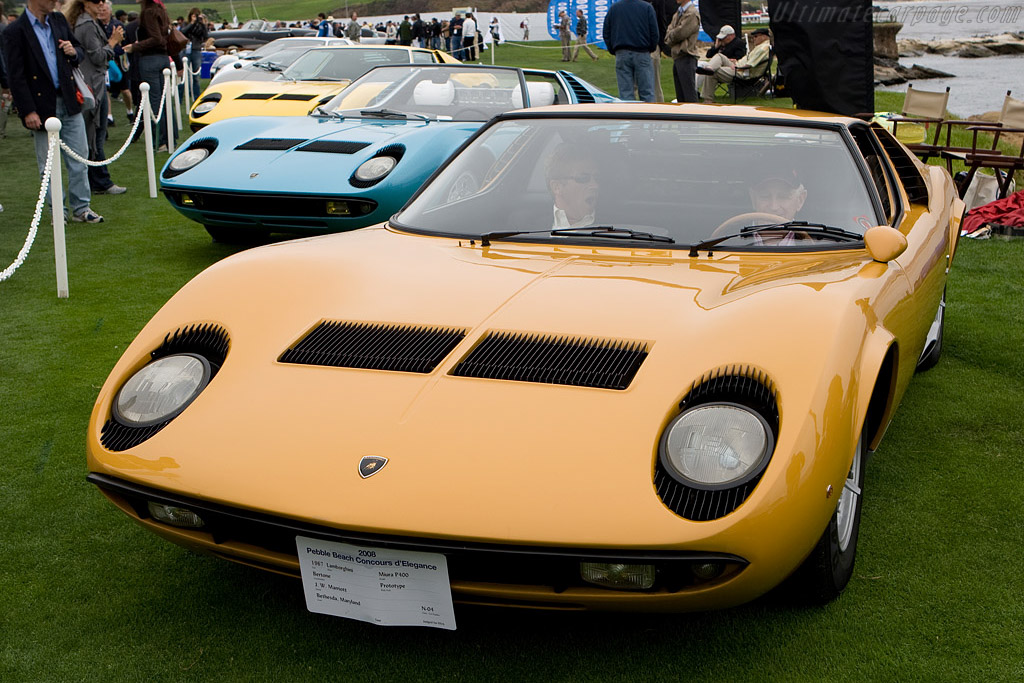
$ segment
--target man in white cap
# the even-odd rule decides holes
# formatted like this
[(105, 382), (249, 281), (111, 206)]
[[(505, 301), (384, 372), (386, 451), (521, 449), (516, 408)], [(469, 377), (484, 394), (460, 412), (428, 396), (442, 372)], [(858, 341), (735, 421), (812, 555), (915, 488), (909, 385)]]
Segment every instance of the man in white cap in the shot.
[[(701, 90), (701, 99), (706, 104), (713, 104), (715, 91), (720, 83), (731, 83), (738, 75), (742, 78), (750, 78), (763, 74), (767, 67), (770, 48), (770, 37), (768, 29), (760, 28), (753, 30), (749, 36), (751, 46), (748, 54), (738, 59), (732, 59), (721, 51), (717, 54), (704, 66), (698, 66), (697, 73), (705, 76)], [(720, 31), (719, 38), (726, 29), (733, 30), (728, 25)]]

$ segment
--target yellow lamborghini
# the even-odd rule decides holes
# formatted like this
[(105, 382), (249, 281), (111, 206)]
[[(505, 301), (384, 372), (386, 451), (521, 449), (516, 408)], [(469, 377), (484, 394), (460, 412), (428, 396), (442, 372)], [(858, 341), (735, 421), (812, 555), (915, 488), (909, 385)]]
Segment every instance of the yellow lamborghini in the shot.
[(213, 122), (243, 116), (304, 116), (317, 106), (329, 100), (352, 81), (376, 66), (389, 64), (418, 63), (460, 63), (444, 51), (400, 46), (362, 46), (354, 45), (311, 49), (297, 59), (273, 81), (229, 81), (210, 85), (196, 101), (190, 112), (190, 126), (193, 132)]
[(177, 544), (253, 567), (292, 575), (310, 610), (373, 622), (455, 628), (457, 602), (570, 609), (686, 611), (735, 606), (784, 584), (797, 599), (821, 604), (839, 596), (853, 573), (862, 506), (872, 504), (863, 473), (915, 373), (940, 360), (946, 287), (963, 209), (945, 169), (923, 165), (883, 128), (856, 119), (801, 111), (691, 105), (612, 104), (556, 106), (502, 114), (483, 127), (388, 222), (352, 232), (252, 249), (216, 263), (180, 290), (131, 343), (100, 391), (87, 433), (89, 480), (134, 521)]

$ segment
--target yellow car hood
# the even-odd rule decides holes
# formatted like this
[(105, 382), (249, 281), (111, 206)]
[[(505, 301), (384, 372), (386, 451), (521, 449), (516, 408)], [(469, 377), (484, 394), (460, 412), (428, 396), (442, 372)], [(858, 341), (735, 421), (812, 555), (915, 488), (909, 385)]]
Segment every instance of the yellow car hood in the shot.
[(213, 110), (199, 117), (190, 112), (190, 123), (196, 126), (205, 126), (218, 121), (243, 116), (304, 116), (324, 98), (333, 96), (346, 87), (351, 81), (339, 81), (232, 81), (211, 87), (197, 100), (196, 105), (216, 92), (222, 98)]
[[(681, 251), (531, 245), (496, 242), (486, 249), (465, 240), (406, 235), (380, 227), (249, 250), (209, 267), (169, 301), (129, 347), (101, 391), (89, 430), (90, 470), (206, 499), (349, 529), (509, 542), (656, 548), (686, 546), (734, 552), (752, 531), (738, 517), (762, 518), (771, 508), (789, 507), (787, 518), (816, 538), (835, 504), (823, 495), (799, 495), (804, 487), (842, 486), (858, 432), (860, 373), (867, 337), (883, 327), (885, 311), (906, 294), (898, 266), (872, 263), (862, 249), (822, 254), (719, 254), (690, 259)], [(660, 434), (692, 384), (708, 371), (745, 364), (764, 371), (778, 387), (783, 426), (775, 457), (750, 499), (725, 520), (689, 523), (670, 512), (654, 493), (652, 475)], [(230, 350), (222, 370), (184, 413), (149, 440), (123, 453), (108, 452), (97, 440), (116, 391), (169, 333), (190, 323), (221, 324), (230, 336)], [(496, 330), (645, 343), (650, 353), (627, 389), (617, 390), (451, 376), (452, 369), (487, 332)], [(429, 374), (285, 364), (277, 358), (321, 320), (392, 323), (465, 329), (467, 337)], [(358, 476), (358, 462), (367, 454), (388, 457), (387, 467), (366, 480)], [(823, 451), (845, 454), (822, 464)]]

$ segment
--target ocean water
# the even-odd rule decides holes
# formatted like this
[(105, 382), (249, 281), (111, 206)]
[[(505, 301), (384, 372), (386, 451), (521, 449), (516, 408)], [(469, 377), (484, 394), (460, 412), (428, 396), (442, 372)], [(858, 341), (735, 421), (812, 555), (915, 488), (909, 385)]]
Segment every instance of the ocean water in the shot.
[[(916, 89), (939, 91), (950, 88), (948, 108), (951, 113), (964, 118), (970, 115), (1000, 110), (1007, 90), (1012, 90), (1015, 98), (1024, 99), (1024, 55), (1004, 56), (970, 59), (937, 55), (923, 55), (919, 57), (904, 57), (899, 60), (905, 66), (916, 64), (954, 74), (954, 78), (927, 79), (911, 81)], [(878, 88), (882, 90), (905, 92), (907, 84)]]
[[(993, 2), (986, 0), (931, 0), (908, 2), (877, 2), (878, 6), (888, 8), (893, 18), (904, 23), (896, 39), (941, 40), (1008, 33), (1024, 33), (1024, 0)], [(928, 54), (917, 57), (904, 57), (899, 60), (905, 66), (916, 64), (954, 74), (955, 78), (913, 80), (914, 87), (929, 90), (942, 90), (950, 86), (949, 111), (962, 117), (1001, 109), (1006, 90), (1012, 90), (1017, 98), (1024, 99), (1024, 55), (1000, 56), (970, 59)], [(892, 91), (906, 91), (906, 84), (880, 88)]]

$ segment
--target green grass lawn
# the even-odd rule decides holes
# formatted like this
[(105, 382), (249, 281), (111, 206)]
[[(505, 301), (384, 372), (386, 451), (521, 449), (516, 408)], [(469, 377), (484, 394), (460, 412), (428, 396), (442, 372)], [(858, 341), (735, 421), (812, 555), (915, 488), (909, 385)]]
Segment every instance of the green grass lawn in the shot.
[[(1024, 582), (1019, 556), (1024, 540), (1021, 512), (1024, 487), (1024, 306), (1024, 241), (963, 241), (950, 277), (944, 355), (938, 367), (914, 380), (879, 451), (868, 464), (859, 556), (853, 580), (842, 598), (822, 609), (795, 609), (773, 598), (721, 613), (660, 616), (553, 613), (459, 608), (457, 632), (378, 627), (306, 612), (300, 582), (189, 553), (136, 527), (85, 481), (84, 434), (96, 392), (126, 345), (169, 296), (198, 272), (234, 250), (211, 242), (202, 228), (181, 218), (163, 198), (148, 199), (143, 155), (137, 145), (112, 168), (114, 180), (130, 188), (126, 196), (94, 198), (106, 223), (68, 226), (69, 300), (56, 299), (50, 220), (45, 219), (28, 261), (0, 289), (0, 438), (4, 450), (0, 484), (0, 681), (414, 680), (1017, 681), (1024, 679)], [(31, 140), (14, 120), (0, 144), (3, 172), (0, 182), (0, 260), (5, 267), (22, 248), (39, 185)], [(610, 61), (578, 64), (580, 75), (608, 85)], [(127, 130), (120, 104), (108, 152), (115, 152)]]

